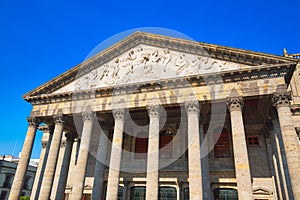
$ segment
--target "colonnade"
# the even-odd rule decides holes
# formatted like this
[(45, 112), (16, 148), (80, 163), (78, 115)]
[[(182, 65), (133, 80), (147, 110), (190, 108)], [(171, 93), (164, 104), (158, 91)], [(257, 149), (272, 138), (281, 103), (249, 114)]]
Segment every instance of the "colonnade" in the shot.
[[(32, 199), (48, 200), (51, 196), (57, 199), (63, 199), (68, 175), (74, 135), (70, 133), (66, 134), (66, 139), (64, 155), (61, 166), (57, 189), (55, 194), (51, 194), (53, 186), (55, 172), (64, 129), (64, 116), (61, 112), (54, 116), (54, 130), (50, 134), (51, 142), (48, 153), (44, 147), (41, 153), (41, 163), (45, 163), (44, 170), (40, 163), (32, 193)], [(199, 124), (200, 120), (200, 105), (198, 101), (189, 101), (184, 103), (185, 108), (187, 115), (188, 160), (188, 172), (189, 192), (191, 200), (198, 200), (202, 198), (211, 199), (212, 197), (205, 192), (202, 188), (209, 188), (209, 182), (203, 180), (202, 174), (208, 174), (208, 168), (202, 168), (201, 149), (201, 140)], [(248, 200), (253, 200), (252, 189), (252, 184), (242, 112), (243, 106), (243, 98), (234, 96), (227, 99), (227, 103), (231, 121), (232, 141), (234, 153), (234, 162), (239, 199)], [(278, 117), (282, 138), (285, 145), (284, 150), (286, 154), (288, 170), (290, 174), (292, 191), (296, 199), (300, 199), (300, 187), (298, 174), (300, 174), (300, 158), (298, 141), (296, 132), (294, 127), (286, 92), (274, 95), (274, 102), (277, 109)], [(146, 179), (146, 199), (151, 200), (158, 198), (159, 178), (159, 135), (160, 105), (149, 105), (147, 109), (150, 121), (149, 126), (149, 136)], [(122, 154), (123, 133), (126, 120), (125, 115), (125, 109), (113, 110), (113, 116), (115, 121), (107, 185), (106, 200), (117, 200)], [(71, 195), (71, 200), (81, 200), (83, 194), (87, 165), (88, 156), (95, 119), (95, 114), (91, 109), (82, 114), (83, 118), (83, 126), (77, 162), (74, 172), (71, 176), (74, 183)], [(39, 122), (37, 118), (33, 117), (28, 118), (29, 125), (20, 160), (9, 197), (10, 200), (17, 200), (20, 196), (33, 145), (34, 140)], [(105, 167), (103, 163), (97, 162), (95, 168), (95, 175), (92, 195), (94, 199), (100, 199), (104, 196), (103, 183), (104, 171)], [(106, 155), (107, 151), (107, 145), (104, 141), (105, 133), (101, 130), (97, 156), (97, 160)], [(39, 176), (43, 174), (42, 182)]]

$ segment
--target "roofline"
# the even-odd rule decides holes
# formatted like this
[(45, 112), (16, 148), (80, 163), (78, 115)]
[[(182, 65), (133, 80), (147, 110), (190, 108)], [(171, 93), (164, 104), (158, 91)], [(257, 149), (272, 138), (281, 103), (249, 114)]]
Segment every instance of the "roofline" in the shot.
[(137, 45), (144, 39), (145, 41), (149, 40), (162, 40), (172, 42), (179, 45), (179, 44), (184, 45), (196, 47), (201, 47), (211, 51), (226, 51), (233, 54), (242, 54), (246, 57), (258, 57), (262, 59), (266, 59), (279, 60), (283, 62), (295, 62), (295, 65), (298, 61), (298, 59), (270, 54), (258, 52), (236, 48), (211, 44), (184, 39), (150, 33), (143, 32), (137, 31), (118, 42), (107, 48), (90, 58), (84, 61), (49, 81), (23, 95), (23, 99), (27, 100), (30, 96), (37, 93), (45, 88), (47, 88), (69, 76), (76, 74), (81, 68), (98, 59), (102, 57), (106, 58), (106, 54), (117, 54), (112, 52), (122, 53), (119, 48), (127, 43), (134, 42), (130, 45)]

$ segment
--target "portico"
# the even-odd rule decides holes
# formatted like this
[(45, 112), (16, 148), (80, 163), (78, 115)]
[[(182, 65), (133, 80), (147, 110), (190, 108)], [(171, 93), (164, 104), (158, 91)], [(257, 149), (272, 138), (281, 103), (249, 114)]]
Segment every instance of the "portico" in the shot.
[[(120, 42), (51, 81), (24, 95), (24, 99), (33, 105), (29, 121), (28, 132), (25, 140), (21, 158), (10, 195), (10, 200), (18, 199), (38, 125), (42, 122), (53, 129), (41, 153), (41, 159), (31, 199), (47, 200), (51, 197), (57, 199), (106, 199), (110, 200), (125, 199), (189, 199), (195, 200), (220, 198), (225, 195), (245, 200), (258, 198), (263, 192), (263, 198), (274, 199), (279, 195), (285, 195), (285, 190), (290, 190), (290, 199), (299, 197), (300, 149), (297, 134), (295, 130), (295, 116), (290, 109), (290, 99), (284, 97), (292, 91), (288, 88), (298, 63), (295, 59), (258, 53), (145, 33), (137, 32)], [(278, 138), (284, 146), (281, 150), (285, 152), (288, 177), (273, 161), (280, 161), (282, 156), (275, 143), (268, 146), (267, 141), (273, 141), (270, 129), (283, 136)], [(275, 119), (279, 120), (279, 131), (269, 124)], [(59, 180), (54, 184), (57, 173)], [(270, 115), (276, 110), (278, 115)]]

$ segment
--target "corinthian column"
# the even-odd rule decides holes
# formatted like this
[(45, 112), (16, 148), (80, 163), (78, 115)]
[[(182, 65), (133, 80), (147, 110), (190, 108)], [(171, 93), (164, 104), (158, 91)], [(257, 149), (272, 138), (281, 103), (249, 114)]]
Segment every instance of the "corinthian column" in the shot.
[(69, 171), (70, 161), (72, 150), (74, 139), (74, 135), (70, 133), (66, 133), (65, 136), (66, 137), (64, 154), (61, 167), (59, 179), (58, 177), (58, 185), (55, 198), (57, 200), (63, 200), (64, 198), (65, 191), (68, 173)]
[(51, 193), (52, 186), (56, 167), (57, 163), (58, 157), (61, 141), (63, 130), (64, 117), (61, 111), (54, 117), (55, 121), (55, 126), (52, 139), (46, 164), (46, 166), (40, 191), (39, 199), (42, 200), (49, 200)]
[(117, 200), (118, 191), (119, 179), (120, 168), (122, 152), (123, 133), (124, 125), (125, 113), (124, 109), (113, 110), (113, 114), (115, 121), (114, 131), (112, 145), (110, 161), (109, 172), (107, 187), (107, 192), (106, 199), (109, 200)]
[(95, 168), (94, 181), (92, 195), (92, 199), (103, 199), (104, 183), (104, 175), (105, 165), (107, 150), (107, 144), (109, 141), (103, 129), (101, 128), (97, 154), (96, 164)]
[(234, 157), (236, 177), (237, 182), (238, 194), (239, 199), (246, 200), (253, 200), (251, 176), (249, 162), (246, 142), (245, 135), (243, 120), (242, 111), (243, 103), (242, 98), (237, 97), (233, 97), (228, 99), (228, 108), (230, 112), (231, 121), (232, 139), (233, 143)]
[(274, 93), (273, 97), (274, 105), (277, 109), (281, 133), (277, 133), (283, 136), (278, 138), (282, 140), (284, 147), (289, 174), (291, 182), (292, 190), (294, 199), (300, 199), (300, 178), (299, 180), (300, 172), (300, 146), (298, 140), (297, 133), (296, 133), (290, 109), (290, 93), (286, 92), (286, 89), (281, 88), (284, 90)]
[(147, 168), (146, 187), (146, 199), (149, 200), (153, 200), (158, 199), (159, 177), (159, 112), (161, 108), (160, 105), (152, 105), (147, 108), (148, 110), (148, 114), (150, 119), (149, 126), (149, 136), (147, 160)]
[(200, 145), (199, 119), (199, 104), (196, 100), (195, 102), (186, 102), (185, 105), (185, 109), (187, 113), (188, 121), (188, 156), (189, 178), (189, 190), (190, 200), (196, 200), (203, 199), (202, 176), (201, 160)]
[(38, 120), (34, 117), (28, 117), (27, 119), (29, 124), (26, 136), (21, 154), (21, 155), (17, 168), (13, 183), (10, 192), (9, 199), (12, 200), (18, 200), (20, 196), (22, 190), (25, 177), (29, 162), (33, 146), (37, 128), (38, 124)]
[(79, 153), (76, 168), (75, 166), (75, 171), (73, 179), (72, 198), (70, 199), (75, 200), (81, 200), (82, 198), (84, 187), (86, 171), (90, 144), (93, 126), (93, 122), (95, 118), (95, 113), (91, 111), (88, 111), (83, 113), (83, 121), (84, 121), (79, 150)]
[(44, 172), (47, 158), (48, 156), (49, 150), (51, 143), (53, 133), (53, 129), (52, 127), (47, 125), (42, 125), (44, 126), (39, 126), (39, 131), (40, 129), (43, 133), (42, 142), (42, 147), (40, 155), (40, 157), (38, 165), (32, 190), (30, 198), (32, 200), (37, 200), (39, 195), (40, 188)]

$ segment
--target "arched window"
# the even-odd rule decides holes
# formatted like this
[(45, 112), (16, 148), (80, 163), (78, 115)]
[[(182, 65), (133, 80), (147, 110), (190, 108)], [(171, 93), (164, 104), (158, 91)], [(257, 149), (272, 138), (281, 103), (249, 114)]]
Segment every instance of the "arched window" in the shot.
[(157, 199), (162, 200), (177, 200), (177, 193), (176, 188), (172, 187), (159, 187), (159, 198)]
[(215, 188), (213, 192), (214, 196), (214, 200), (238, 200), (238, 194), (236, 189), (228, 188)]
[(146, 187), (144, 186), (133, 186), (135, 187), (131, 187), (130, 190), (130, 200), (145, 200), (146, 194)]

